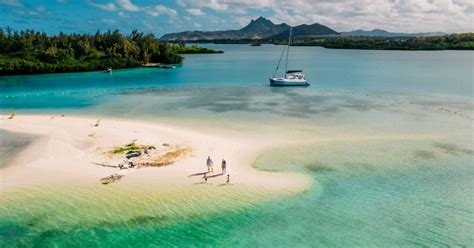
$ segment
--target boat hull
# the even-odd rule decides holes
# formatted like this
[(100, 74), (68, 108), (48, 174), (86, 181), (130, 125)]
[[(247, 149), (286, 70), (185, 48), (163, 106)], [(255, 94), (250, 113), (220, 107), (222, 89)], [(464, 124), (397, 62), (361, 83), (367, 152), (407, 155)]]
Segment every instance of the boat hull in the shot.
[(306, 80), (288, 80), (282, 79), (270, 78), (270, 86), (277, 87), (289, 87), (293, 86), (306, 87), (310, 85)]

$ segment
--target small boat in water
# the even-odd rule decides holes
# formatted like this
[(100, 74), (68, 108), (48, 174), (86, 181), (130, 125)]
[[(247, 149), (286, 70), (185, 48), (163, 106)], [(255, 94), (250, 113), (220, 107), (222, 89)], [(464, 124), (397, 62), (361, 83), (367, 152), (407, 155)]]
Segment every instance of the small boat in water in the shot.
[(270, 78), (270, 85), (273, 86), (309, 86), (309, 84), (306, 79), (305, 75), (302, 72), (302, 70), (290, 70), (286, 72), (284, 77), (274, 77)]
[(110, 67), (108, 68), (107, 68), (105, 72), (107, 73), (111, 73), (112, 72), (112, 68)]
[[(288, 45), (283, 49), (274, 74), (270, 79), (270, 86), (308, 86), (310, 85), (307, 81), (306, 77), (302, 70), (287, 70), (288, 66), (289, 52), (291, 44), (292, 33), (292, 29), (290, 26), (290, 31)], [(276, 77), (276, 74), (279, 68), (282, 58), (285, 53), (285, 49), (286, 51), (285, 76), (281, 77)]]
[(177, 66), (167, 65), (159, 65), (158, 68), (167, 69), (175, 69), (176, 67)]
[(153, 68), (172, 69), (175, 69), (176, 67), (176, 66), (164, 64), (156, 63), (145, 63), (147, 64), (143, 64), (142, 67)]

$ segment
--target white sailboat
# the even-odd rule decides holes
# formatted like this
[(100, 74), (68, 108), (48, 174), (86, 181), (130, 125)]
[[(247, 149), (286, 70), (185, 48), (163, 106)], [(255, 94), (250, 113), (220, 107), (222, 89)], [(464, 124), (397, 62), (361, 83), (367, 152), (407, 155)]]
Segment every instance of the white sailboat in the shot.
[[(309, 84), (306, 79), (306, 77), (302, 70), (288, 70), (288, 66), (289, 52), (291, 44), (292, 34), (292, 27), (290, 27), (290, 31), (288, 44), (283, 50), (277, 65), (274, 75), (270, 79), (270, 86), (309, 86)], [(286, 49), (285, 75), (282, 77), (276, 77), (276, 74), (278, 70), (283, 56), (285, 52)]]

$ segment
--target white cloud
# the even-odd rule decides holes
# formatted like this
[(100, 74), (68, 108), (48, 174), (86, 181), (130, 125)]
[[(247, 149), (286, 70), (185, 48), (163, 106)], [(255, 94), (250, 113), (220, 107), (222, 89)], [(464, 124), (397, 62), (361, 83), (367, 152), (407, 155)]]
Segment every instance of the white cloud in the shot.
[[(133, 3), (129, 0), (117, 0), (117, 5), (121, 8), (126, 11), (133, 12), (144, 12), (149, 15), (157, 17), (163, 14), (165, 14), (171, 17), (173, 17), (177, 16), (177, 12), (175, 9), (169, 8), (167, 6), (160, 4), (152, 6), (140, 6)], [(123, 11), (121, 11), (117, 14), (122, 17), (130, 17), (123, 12)]]
[(102, 19), (103, 22), (109, 24), (114, 24), (117, 22), (115, 20), (111, 19), (103, 18), (105, 19)]
[[(273, 0), (179, 0), (178, 4), (183, 7), (192, 8), (198, 9), (207, 8), (217, 11), (234, 12), (232, 13), (241, 12), (248, 9), (256, 9), (267, 8), (275, 3)], [(295, 0), (300, 1), (302, 0)]]
[(193, 23), (194, 27), (199, 28), (200, 28), (203, 26), (199, 23), (195, 22)]
[(144, 7), (143, 10), (148, 14), (152, 16), (158, 16), (162, 14), (166, 14), (170, 16), (177, 16), (177, 11), (171, 8), (169, 8), (163, 5), (156, 5), (152, 7)]
[(131, 0), (118, 0), (117, 3), (119, 6), (125, 10), (135, 12), (139, 11), (140, 9), (139, 7), (131, 2)]
[(143, 21), (142, 23), (144, 27), (148, 28), (149, 29), (154, 29), (154, 27), (151, 23)]
[(189, 8), (185, 10), (192, 15), (198, 16), (202, 16), (206, 14), (200, 10), (202, 9), (196, 8)]
[(111, 3), (112, 2), (101, 4), (90, 1), (88, 1), (89, 4), (94, 7), (102, 10), (109, 11), (115, 11), (116, 9), (116, 8), (115, 4)]
[(188, 13), (192, 14), (188, 9), (208, 9), (230, 15), (233, 19), (264, 11), (268, 13), (267, 17), (278, 23), (283, 22), (293, 25), (318, 22), (329, 26), (337, 30), (342, 31), (361, 28), (365, 29), (382, 28), (394, 31), (414, 32), (421, 31), (437, 31), (460, 32), (473, 31), (474, 0), (342, 0), (338, 1), (324, 0), (178, 0), (178, 4), (184, 8)]
[(125, 18), (131, 17), (130, 16), (121, 11), (119, 13), (118, 11), (118, 16)]
[(45, 7), (41, 6), (35, 7), (37, 8), (26, 10), (19, 10), (14, 12), (17, 13), (20, 15), (32, 17), (37, 17), (41, 16), (50, 15), (54, 13), (52, 11), (48, 11)]
[(0, 5), (6, 5), (8, 6), (19, 7), (24, 5), (18, 0), (0, 0)]

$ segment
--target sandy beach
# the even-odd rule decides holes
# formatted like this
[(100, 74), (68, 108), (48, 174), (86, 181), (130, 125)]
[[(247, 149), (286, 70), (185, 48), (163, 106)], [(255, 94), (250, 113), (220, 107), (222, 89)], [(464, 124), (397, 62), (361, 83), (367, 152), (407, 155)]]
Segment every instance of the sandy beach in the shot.
[[(136, 196), (146, 192), (147, 198), (152, 196), (168, 207), (171, 200), (174, 204), (187, 203), (192, 200), (207, 200), (218, 199), (222, 201), (233, 200), (233, 205), (238, 207), (239, 197), (246, 199), (240, 203), (251, 203), (274, 197), (294, 194), (308, 189), (312, 182), (304, 174), (267, 172), (252, 169), (252, 164), (259, 152), (271, 145), (265, 141), (245, 140), (237, 138), (211, 136), (166, 125), (108, 119), (99, 120), (90, 118), (62, 116), (30, 115), (20, 115), (8, 120), (5, 115), (0, 121), (0, 127), (9, 131), (32, 134), (37, 137), (34, 142), (20, 153), (2, 173), (1, 189), (3, 196), (2, 204), (12, 203), (26, 195), (37, 196), (42, 194), (34, 191), (50, 192), (48, 196), (53, 198), (72, 191), (84, 191), (81, 197), (95, 202), (110, 198), (120, 201), (120, 197)], [(179, 147), (186, 147), (191, 153), (177, 158), (174, 163), (161, 167), (147, 167), (123, 169), (101, 166), (101, 164), (115, 166), (125, 160), (123, 155), (113, 156), (108, 152), (112, 148), (130, 143), (131, 142), (155, 146), (157, 151), (163, 150), (167, 151)], [(204, 183), (203, 172), (207, 171), (205, 163), (207, 156), (214, 158), (214, 173), (209, 174), (208, 182)], [(108, 185), (102, 185), (100, 179), (114, 174), (124, 175), (120, 180)], [(226, 184), (226, 176), (221, 174), (220, 162), (224, 157), (227, 162), (227, 172), (230, 176), (230, 183)], [(234, 197), (223, 197), (231, 193)], [(87, 193), (88, 190), (95, 193)]]

